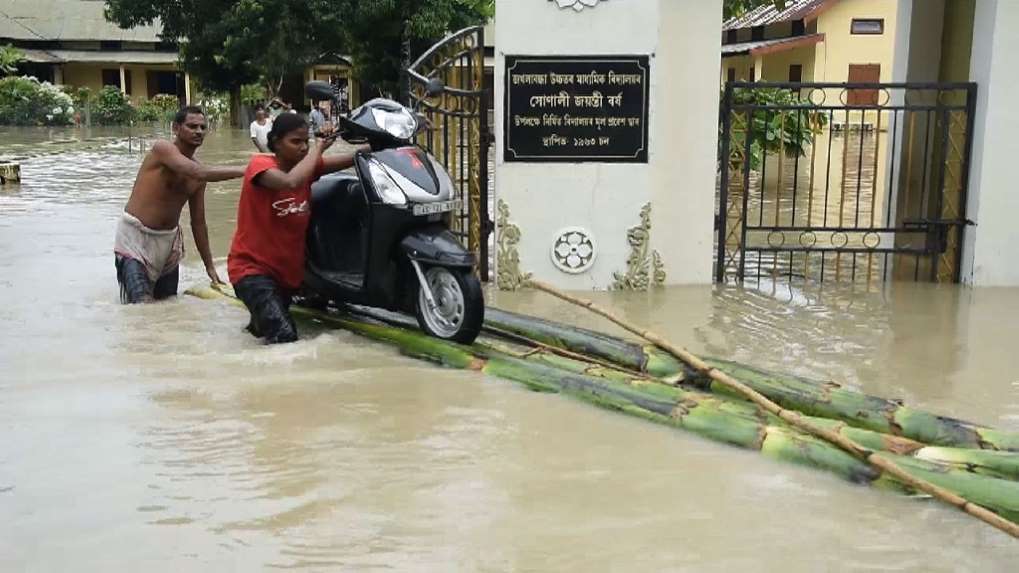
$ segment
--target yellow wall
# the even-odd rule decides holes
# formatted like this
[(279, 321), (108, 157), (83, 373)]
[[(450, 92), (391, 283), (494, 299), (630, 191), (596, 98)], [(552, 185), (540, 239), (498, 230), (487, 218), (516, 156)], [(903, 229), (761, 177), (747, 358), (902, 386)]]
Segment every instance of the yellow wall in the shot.
[[(817, 22), (817, 32), (825, 34), (825, 40), (815, 47), (815, 81), (844, 82), (848, 80), (849, 64), (881, 64), (881, 82), (891, 82), (895, 43), (894, 39), (896, 27), (897, 2), (889, 0), (842, 0), (820, 15)], [(883, 18), (885, 23), (883, 35), (852, 35), (850, 31), (852, 18)]]
[[(893, 62), (895, 45), (894, 34), (896, 27), (897, 3), (891, 0), (842, 0), (820, 14), (817, 20), (806, 25), (806, 34), (820, 33), (825, 35), (824, 41), (812, 46), (767, 55), (763, 57), (763, 69), (756, 72), (762, 81), (788, 81), (789, 65), (798, 63), (803, 66), (803, 82), (847, 82), (850, 64), (879, 64), (881, 68), (881, 82), (892, 82)], [(852, 35), (850, 31), (852, 18), (883, 18), (885, 22), (883, 35)], [(752, 56), (735, 57), (722, 60), (721, 83), (725, 82), (727, 71), (730, 67), (736, 67), (738, 79), (749, 80), (749, 68), (754, 65)], [(788, 37), (791, 32), (791, 23), (783, 23), (765, 27), (765, 38)], [(738, 35), (741, 42), (750, 40), (750, 30), (741, 30)], [(958, 0), (965, 4), (974, 0)]]
[(728, 78), (728, 71), (731, 67), (736, 69), (736, 81), (750, 81), (751, 79), (749, 75), (751, 66), (754, 66), (754, 60), (749, 56), (739, 56), (735, 57), (730, 57), (722, 59), (722, 67), (720, 81), (723, 86)]
[[(70, 63), (62, 65), (62, 84), (77, 87), (87, 87), (94, 92), (102, 89), (102, 70), (109, 69), (119, 70), (119, 64), (111, 63)], [(125, 70), (131, 70), (131, 99), (135, 104), (148, 98), (147, 71), (175, 71), (175, 67), (171, 65), (126, 65)]]
[(763, 56), (763, 69), (761, 73), (761, 80), (772, 82), (789, 82), (789, 69), (792, 64), (800, 64), (803, 68), (802, 81), (807, 82), (812, 81), (814, 74), (815, 46), (807, 46)]
[(101, 74), (102, 66), (91, 64), (68, 63), (62, 66), (63, 75), (62, 84), (77, 87), (86, 87), (94, 92), (102, 88), (102, 78)]

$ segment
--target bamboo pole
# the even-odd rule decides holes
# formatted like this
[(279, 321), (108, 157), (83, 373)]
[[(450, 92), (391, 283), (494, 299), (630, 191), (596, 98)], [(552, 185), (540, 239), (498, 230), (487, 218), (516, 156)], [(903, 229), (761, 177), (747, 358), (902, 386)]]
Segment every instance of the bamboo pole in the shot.
[[(568, 395), (607, 409), (676, 427), (722, 443), (753, 450), (773, 459), (828, 471), (855, 483), (867, 483), (876, 488), (914, 494), (916, 490), (834, 445), (797, 429), (746, 400), (660, 384), (654, 377), (638, 376), (550, 353), (540, 348), (508, 348), (497, 339), (480, 341), (470, 347), (431, 337), (419, 331), (411, 321), (397, 321), (395, 317), (366, 315), (365, 319), (293, 306), (295, 318), (311, 320), (323, 326), (343, 329), (394, 346), (404, 354), (452, 368), (468, 369), (524, 384), (533, 390)], [(880, 451), (892, 461), (948, 490), (970, 498), (1011, 520), (1019, 521), (1019, 482), (1010, 479), (1019, 467), (1016, 455), (1002, 452), (975, 452), (986, 457), (974, 459), (972, 450), (930, 449), (915, 441), (849, 426), (839, 421), (806, 416), (806, 420), (846, 436), (865, 447)], [(241, 306), (227, 286), (188, 289), (187, 293), (202, 298), (222, 298)]]
[(530, 279), (525, 284), (568, 302), (590, 310), (632, 333), (668, 351), (700, 373), (733, 390), (794, 427), (836, 446), (857, 458), (890, 475), (904, 484), (927, 494), (1019, 539), (1019, 525), (954, 493), (925, 480), (913, 476), (892, 462), (861, 446), (848, 438), (828, 429), (819, 427), (804, 420), (800, 414), (783, 408), (743, 383), (709, 365), (688, 350), (679, 347), (651, 331), (638, 327), (590, 301), (570, 295), (538, 280)]
[[(703, 361), (742, 382), (781, 406), (810, 416), (842, 420), (856, 427), (908, 438), (931, 446), (1019, 452), (1019, 432), (1004, 431), (910, 407), (899, 402), (850, 390), (830, 381), (813, 380), (766, 371), (744, 364), (704, 356)], [(682, 383), (744, 400), (738, 393), (694, 371), (671, 354), (646, 341), (639, 342), (539, 318), (517, 314), (495, 308), (487, 308), (485, 320), (486, 329), (496, 335), (505, 332), (521, 341), (567, 350), (589, 362), (595, 359), (622, 366), (626, 370), (643, 373), (669, 384)]]

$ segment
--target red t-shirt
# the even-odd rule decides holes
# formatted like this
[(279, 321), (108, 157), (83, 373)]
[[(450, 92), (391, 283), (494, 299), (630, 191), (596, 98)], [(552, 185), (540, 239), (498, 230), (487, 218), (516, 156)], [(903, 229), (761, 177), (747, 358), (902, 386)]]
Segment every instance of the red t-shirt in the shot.
[(279, 168), (275, 155), (259, 155), (253, 156), (245, 172), (238, 209), (237, 227), (228, 258), (228, 272), (231, 282), (235, 284), (245, 276), (260, 275), (269, 275), (284, 289), (293, 291), (299, 287), (304, 277), (305, 245), (306, 233), (310, 219), (310, 185), (320, 177), (324, 168), (322, 158), (318, 162), (314, 175), (300, 187), (278, 191), (256, 185), (252, 179), (271, 168)]

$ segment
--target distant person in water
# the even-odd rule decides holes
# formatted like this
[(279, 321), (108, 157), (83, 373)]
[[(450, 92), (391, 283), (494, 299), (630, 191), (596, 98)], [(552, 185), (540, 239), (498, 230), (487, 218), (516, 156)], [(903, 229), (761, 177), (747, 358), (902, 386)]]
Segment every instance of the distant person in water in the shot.
[(270, 152), (267, 145), (268, 139), (268, 134), (272, 126), (272, 122), (269, 118), (265, 108), (259, 103), (255, 108), (255, 118), (251, 123), (249, 127), (250, 137), (258, 152), (265, 153)]
[(247, 328), (253, 335), (271, 343), (291, 342), (297, 340), (297, 330), (289, 311), (291, 300), (304, 279), (305, 239), (311, 212), (311, 184), (322, 175), (353, 166), (354, 154), (322, 155), (336, 141), (331, 127), (326, 125), (314, 145), (310, 146), (308, 123), (300, 115), (285, 113), (277, 117), (268, 136), (268, 145), (273, 154), (260, 154), (253, 157), (245, 172), (238, 209), (237, 226), (228, 258), (228, 273), (237, 295), (250, 311), (251, 319)]
[(311, 133), (313, 136), (321, 131), (327, 123), (329, 121), (317, 101), (313, 100), (311, 111), (309, 112), (308, 119), (310, 126)]
[(117, 225), (114, 249), (116, 267), (122, 303), (148, 302), (176, 295), (178, 284), (178, 265), (184, 254), (182, 233), (178, 223), (185, 202), (189, 205), (192, 233), (209, 278), (215, 283), (222, 283), (214, 266), (209, 244), (204, 202), (206, 183), (242, 177), (244, 173), (244, 167), (208, 167), (194, 160), (195, 151), (202, 145), (207, 129), (206, 116), (201, 108), (190, 106), (179, 110), (172, 123), (173, 142), (161, 140), (154, 143), (139, 169), (130, 197)]

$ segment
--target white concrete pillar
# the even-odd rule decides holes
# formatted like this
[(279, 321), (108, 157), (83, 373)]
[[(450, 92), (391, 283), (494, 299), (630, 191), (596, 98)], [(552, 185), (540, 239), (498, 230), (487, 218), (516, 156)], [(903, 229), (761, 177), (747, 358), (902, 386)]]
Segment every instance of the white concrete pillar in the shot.
[(189, 73), (185, 71), (184, 78), (185, 100), (185, 105), (191, 105), (192, 101), (191, 90), (191, 82)]
[(63, 85), (63, 72), (62, 65), (58, 64), (54, 66), (54, 85)]
[(1019, 2), (1011, 0), (979, 0), (976, 4), (971, 62), (971, 80), (978, 84), (978, 89), (970, 183), (966, 215), (977, 224), (965, 230), (962, 275), (964, 282), (979, 286), (1019, 286), (1019, 224), (1015, 221), (1019, 211), (1019, 197), (1015, 184), (1015, 165), (1019, 142), (1015, 137), (1019, 130), (1019, 77), (1016, 73), (1015, 57), (1019, 52)]
[(126, 72), (125, 67), (122, 63), (119, 67), (120, 87), (121, 92), (126, 95), (127, 91), (126, 82)]
[(722, 20), (721, 3), (701, 0), (662, 0), (659, 22), (662, 37), (656, 55), (658, 90), (653, 127), (656, 161), (652, 183), (652, 246), (662, 256), (669, 283), (710, 283), (712, 279), (712, 259), (719, 96), (717, 87), (696, 78), (711, 78), (721, 64), (718, 24)]
[(764, 61), (763, 56), (755, 56), (753, 59), (753, 66), (751, 70), (752, 72), (751, 76), (748, 80), (755, 82), (761, 81), (763, 74)]
[[(720, 56), (721, 0), (640, 0), (585, 2), (534, 0), (496, 0), (496, 87), (495, 106), (497, 202), (505, 215), (498, 220), (496, 252), (512, 249), (512, 256), (497, 256), (497, 274), (502, 275), (509, 266), (561, 287), (572, 289), (604, 289), (620, 284), (620, 277), (639, 283), (662, 278), (665, 284), (709, 283), (711, 278), (714, 190)], [(576, 161), (547, 163), (530, 160), (507, 160), (507, 125), (516, 120), (553, 115), (598, 116), (598, 112), (537, 107), (516, 111), (516, 117), (507, 117), (506, 92), (507, 56), (593, 56), (604, 62), (614, 57), (648, 57), (647, 162)], [(571, 273), (556, 264), (552, 251), (564, 229), (582, 228), (594, 242), (596, 256), (588, 269)], [(594, 86), (576, 85), (565, 88), (581, 94), (597, 90), (609, 97), (621, 89), (607, 83)], [(542, 124), (527, 135), (540, 144), (542, 136), (574, 132)], [(593, 139), (618, 133), (608, 128)], [(622, 113), (605, 106), (606, 117)]]

